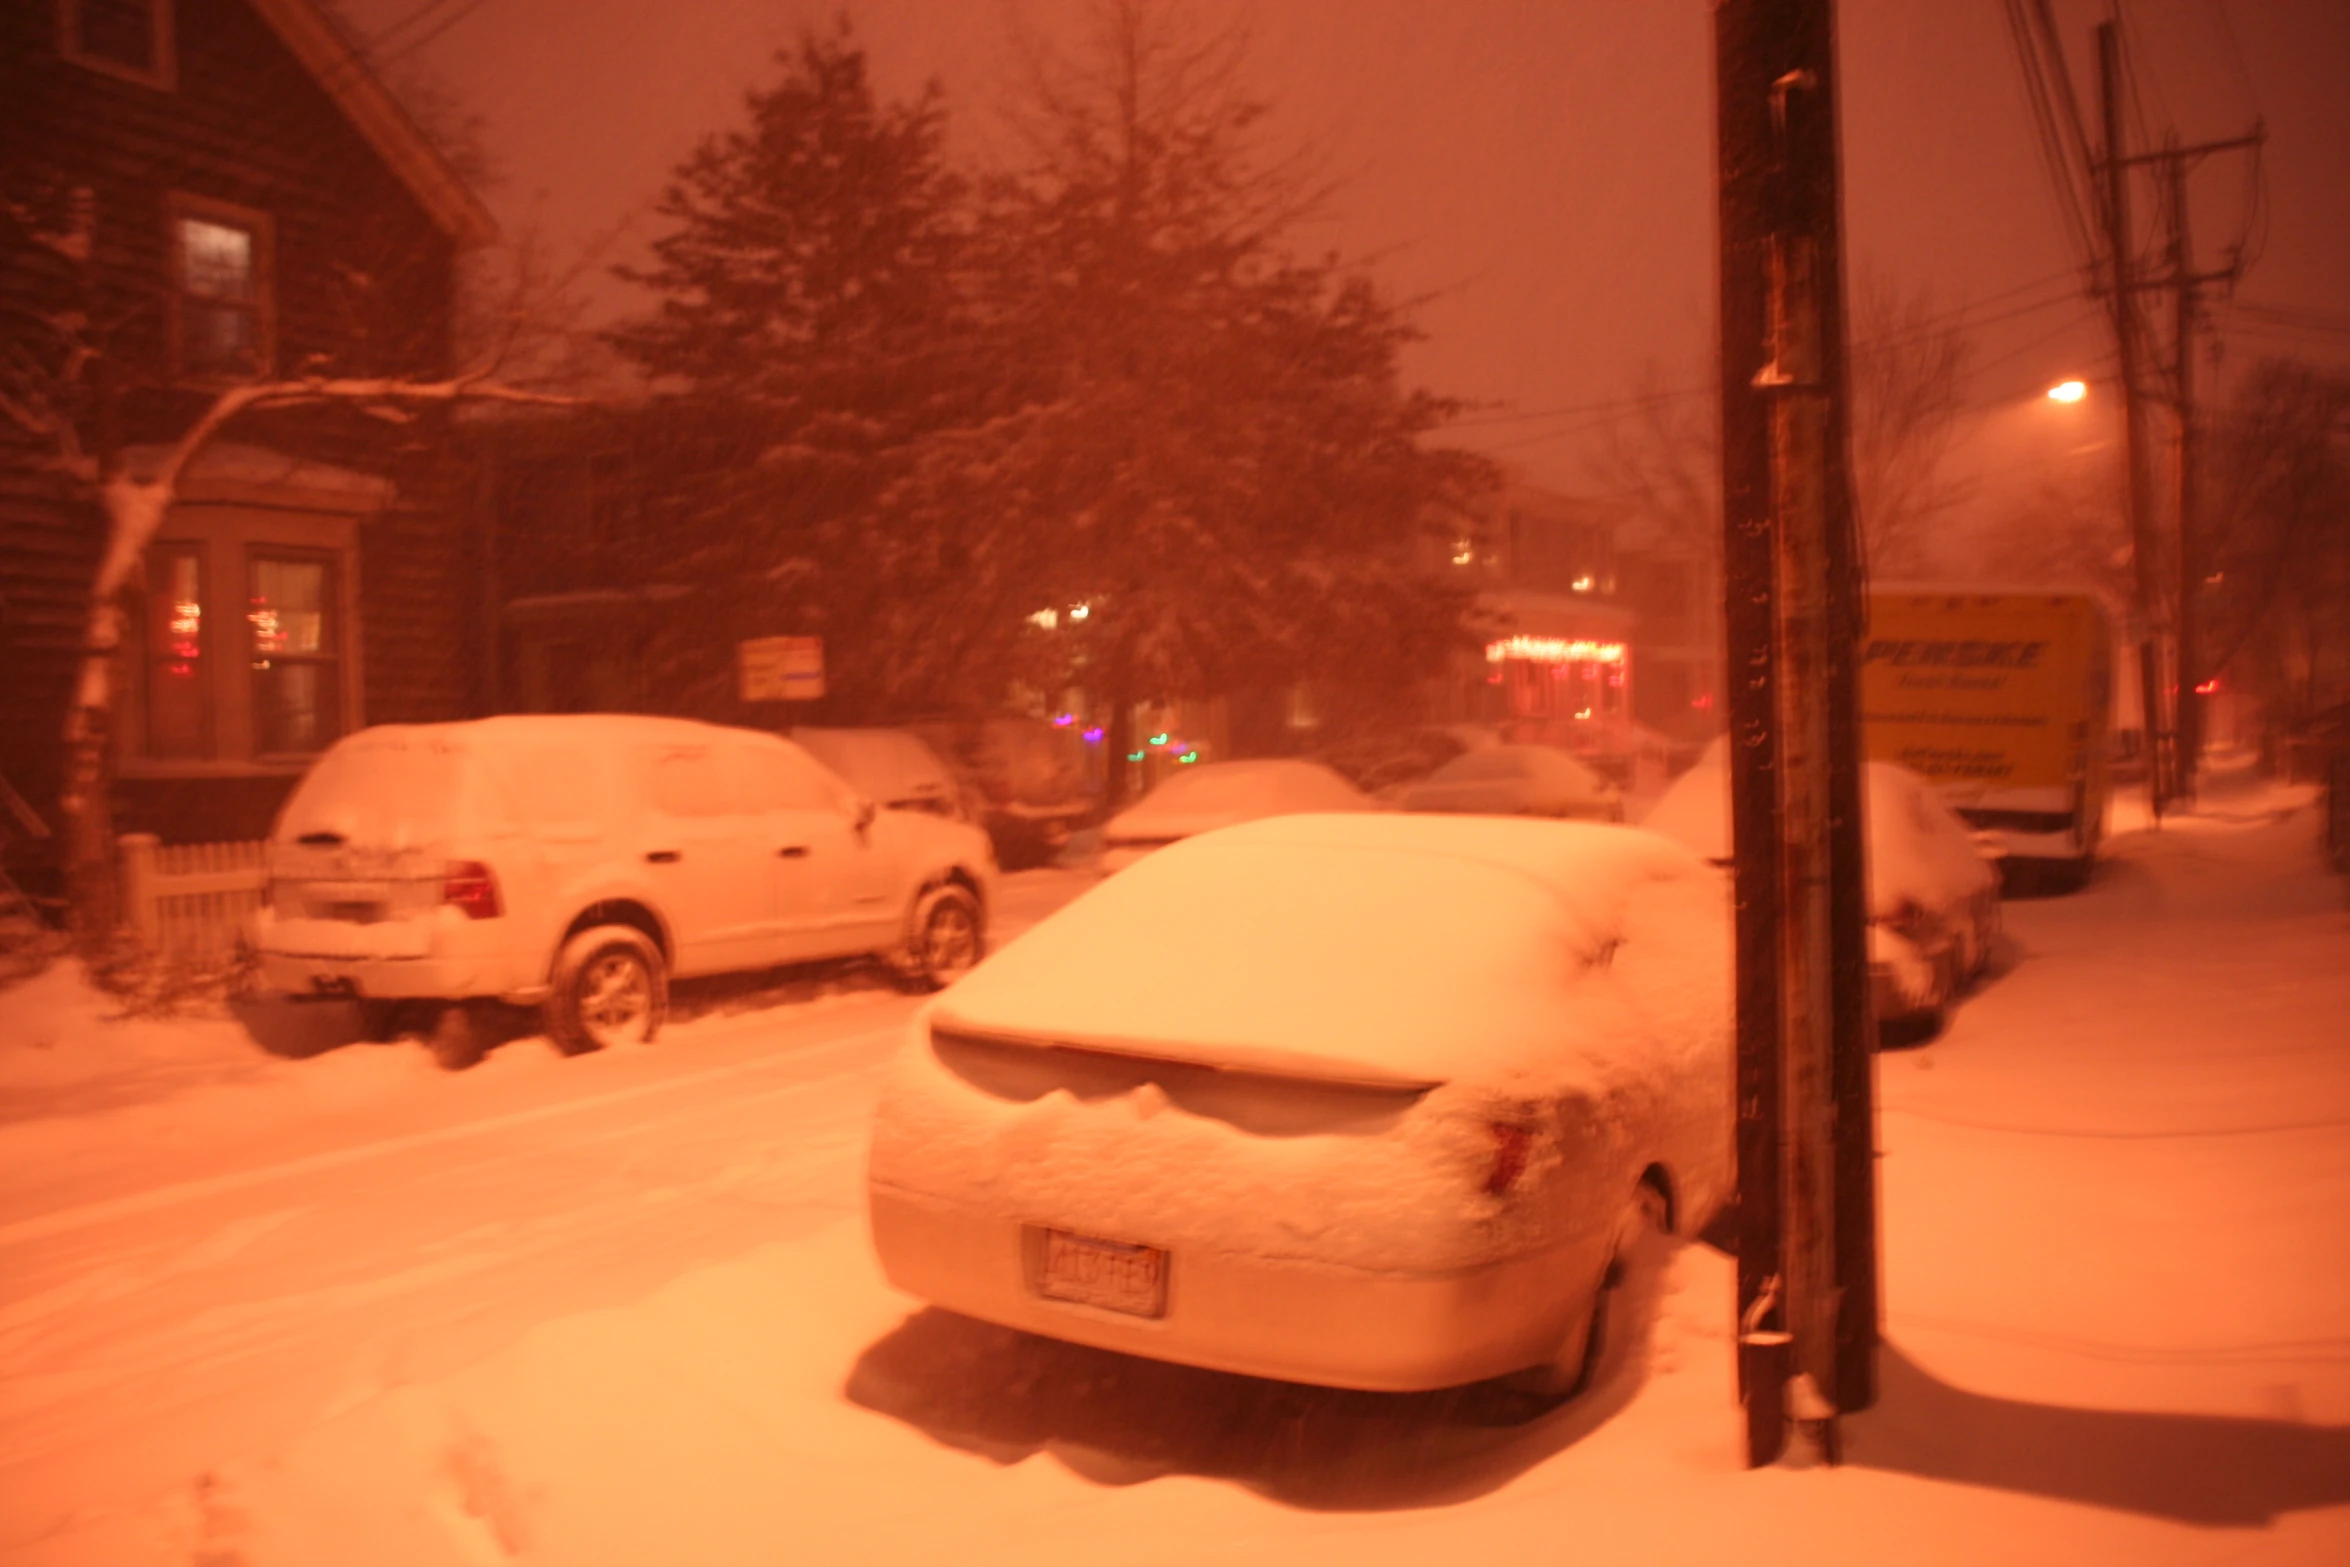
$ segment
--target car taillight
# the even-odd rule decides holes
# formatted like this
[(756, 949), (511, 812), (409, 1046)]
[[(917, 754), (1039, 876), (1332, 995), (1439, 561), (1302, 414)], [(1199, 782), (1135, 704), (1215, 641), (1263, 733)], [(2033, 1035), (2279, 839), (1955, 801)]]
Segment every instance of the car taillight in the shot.
[(1531, 1133), (1526, 1127), (1504, 1122), (1493, 1122), (1487, 1124), (1494, 1143), (1493, 1161), (1484, 1185), (1485, 1192), (1496, 1196), (1506, 1193), (1524, 1172), (1530, 1151)]
[(471, 919), (497, 918), (503, 914), (495, 877), (489, 866), (480, 862), (451, 862), (446, 869), (442, 898), (444, 903), (458, 908)]

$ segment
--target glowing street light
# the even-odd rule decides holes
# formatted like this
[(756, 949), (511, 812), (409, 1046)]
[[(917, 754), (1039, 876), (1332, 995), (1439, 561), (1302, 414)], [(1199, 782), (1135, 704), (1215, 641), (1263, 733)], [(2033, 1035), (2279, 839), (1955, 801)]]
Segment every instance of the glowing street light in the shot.
[(2083, 381), (2076, 379), (2069, 379), (2050, 388), (2046, 394), (2049, 399), (2062, 403), (2076, 403), (2082, 401), (2085, 397), (2087, 389)]

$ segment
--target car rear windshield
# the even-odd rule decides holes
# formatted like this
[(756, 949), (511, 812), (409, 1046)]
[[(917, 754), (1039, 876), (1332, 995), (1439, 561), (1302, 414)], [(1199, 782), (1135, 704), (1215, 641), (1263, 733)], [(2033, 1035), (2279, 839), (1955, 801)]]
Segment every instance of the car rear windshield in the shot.
[(462, 819), (472, 772), (466, 750), (448, 738), (419, 734), (358, 735), (339, 743), (315, 764), (283, 811), (277, 835), (282, 841), (325, 838), (351, 846), (390, 849), (447, 841)]

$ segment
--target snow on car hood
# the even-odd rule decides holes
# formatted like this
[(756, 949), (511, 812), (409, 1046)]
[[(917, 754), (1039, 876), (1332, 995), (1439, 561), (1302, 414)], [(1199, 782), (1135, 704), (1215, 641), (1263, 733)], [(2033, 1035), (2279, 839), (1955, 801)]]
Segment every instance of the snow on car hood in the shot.
[(1549, 1082), (1616, 1049), (1643, 1049), (1662, 1013), (1697, 1031), (1719, 1026), (1729, 965), (1722, 879), (1682, 847), (1639, 831), (1585, 824), (1370, 814), (1277, 817), (1179, 842), (1097, 886), (979, 966), (931, 1006), (932, 1026), (976, 1034), (1186, 1060), (1240, 1070), (1392, 1086), (1429, 1086), (1471, 1074), (1489, 1082), (1531, 1071)]

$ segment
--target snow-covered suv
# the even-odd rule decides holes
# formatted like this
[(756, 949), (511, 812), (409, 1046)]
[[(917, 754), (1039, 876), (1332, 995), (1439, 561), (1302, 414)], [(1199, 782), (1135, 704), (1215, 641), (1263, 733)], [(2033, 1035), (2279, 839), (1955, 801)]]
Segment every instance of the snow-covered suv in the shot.
[(568, 1050), (651, 1038), (665, 1016), (669, 978), (869, 953), (890, 957), (914, 981), (935, 989), (980, 958), (997, 868), (985, 833), (938, 817), (882, 811), (798, 746), (771, 734), (675, 719), (613, 715), (528, 715), (439, 724), (375, 726), (344, 738), (319, 759), (280, 812), (268, 843), (268, 893), (253, 933), (265, 985), (288, 993), (354, 996), (364, 1003), (416, 999), (543, 1004), (548, 1033)]

